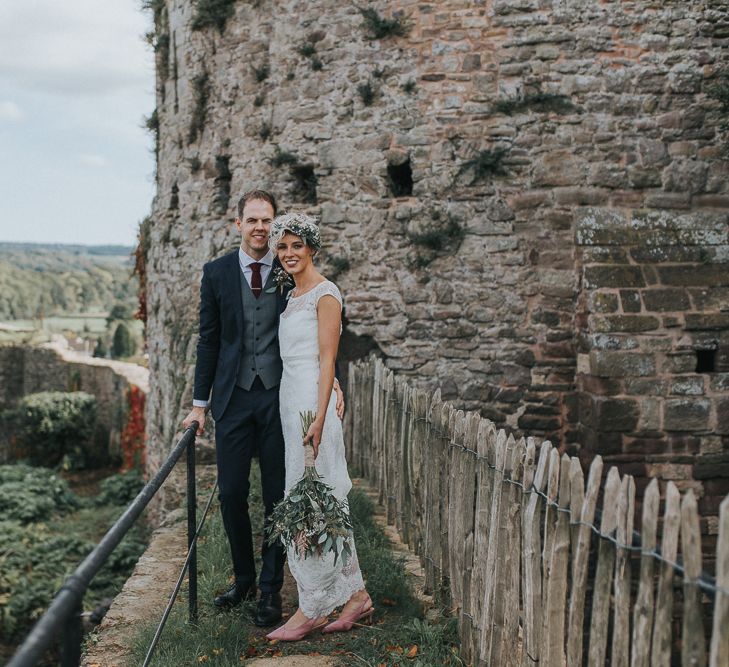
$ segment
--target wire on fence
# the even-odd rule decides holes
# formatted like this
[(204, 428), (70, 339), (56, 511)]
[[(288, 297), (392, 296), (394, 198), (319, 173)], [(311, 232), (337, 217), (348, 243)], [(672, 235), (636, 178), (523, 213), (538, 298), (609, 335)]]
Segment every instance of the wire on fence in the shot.
[[(553, 508), (558, 512), (569, 514), (571, 518), (571, 525), (586, 526), (601, 539), (605, 540), (613, 544), (617, 548), (652, 558), (671, 567), (685, 578), (685, 570), (682, 564), (666, 558), (656, 548), (649, 550), (644, 549), (638, 544), (626, 544), (611, 535), (604, 534), (596, 525), (580, 520), (573, 520), (571, 516), (571, 510), (563, 508), (532, 483), (528, 488), (521, 482), (505, 475), (505, 470), (499, 469), (476, 451), (453, 441), (451, 434), (431, 426), (430, 432), (449, 442), (449, 448), (456, 448), (473, 455), (479, 461), (484, 461), (488, 468), (501, 474), (502, 482), (521, 488), (522, 493), (535, 493), (544, 500), (549, 507)], [(729, 596), (729, 590), (716, 584), (708, 575), (702, 574), (701, 578), (686, 582), (696, 585), (703, 590), (713, 595), (720, 594)], [(388, 389), (375, 380), (374, 386), (385, 393), (389, 393)], [(412, 415), (413, 411), (405, 410), (397, 410), (398, 415)], [(415, 416), (414, 421), (420, 421), (431, 422), (428, 418)], [(640, 542), (640, 534), (635, 532), (633, 542)], [(394, 398), (389, 398), (390, 402), (402, 403)], [(388, 500), (397, 500), (396, 496), (388, 496)], [(402, 517), (403, 513), (398, 511), (397, 516)], [(437, 564), (426, 556), (425, 558), (434, 564)], [(598, 510), (596, 516), (599, 520), (600, 510)]]

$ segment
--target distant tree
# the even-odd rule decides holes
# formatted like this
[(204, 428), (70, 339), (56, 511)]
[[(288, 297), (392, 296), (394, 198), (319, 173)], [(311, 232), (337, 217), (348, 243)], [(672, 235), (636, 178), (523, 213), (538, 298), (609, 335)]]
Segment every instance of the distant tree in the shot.
[(108, 326), (115, 321), (128, 320), (132, 318), (132, 310), (129, 304), (120, 302), (116, 302), (113, 306), (106, 319)]
[(108, 349), (104, 340), (102, 336), (99, 336), (97, 339), (96, 345), (93, 352), (93, 357), (106, 358), (108, 354)]
[(112, 347), (112, 357), (117, 359), (131, 356), (136, 352), (136, 347), (128, 327), (124, 322), (120, 322), (115, 331), (113, 336)]

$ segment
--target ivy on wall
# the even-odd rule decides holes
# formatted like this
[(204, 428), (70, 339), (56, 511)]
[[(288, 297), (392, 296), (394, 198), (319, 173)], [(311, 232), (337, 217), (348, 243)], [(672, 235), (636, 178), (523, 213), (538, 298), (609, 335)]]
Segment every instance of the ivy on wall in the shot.
[(144, 413), (146, 398), (145, 394), (137, 387), (133, 385), (127, 391), (127, 408), (126, 422), (121, 435), (122, 464), (121, 471), (123, 472), (134, 469), (143, 469), (145, 464), (146, 456), (145, 422)]

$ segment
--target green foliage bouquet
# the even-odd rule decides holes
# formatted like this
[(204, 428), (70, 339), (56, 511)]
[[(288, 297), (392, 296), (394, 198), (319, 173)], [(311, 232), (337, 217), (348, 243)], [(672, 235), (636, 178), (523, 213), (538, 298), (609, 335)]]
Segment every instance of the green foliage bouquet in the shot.
[[(323, 482), (314, 467), (313, 447), (307, 444), (305, 454), (305, 465), (303, 478), (293, 486), (288, 495), (275, 506), (265, 530), (268, 543), (273, 544), (278, 540), (285, 548), (292, 545), (297, 558), (306, 558), (310, 555), (322, 556), (332, 551), (335, 565), (340, 555), (345, 565), (351, 554), (351, 523), (346, 506), (333, 495), (332, 488)], [(300, 413), (302, 428), (302, 437), (305, 437), (316, 416), (312, 411)]]

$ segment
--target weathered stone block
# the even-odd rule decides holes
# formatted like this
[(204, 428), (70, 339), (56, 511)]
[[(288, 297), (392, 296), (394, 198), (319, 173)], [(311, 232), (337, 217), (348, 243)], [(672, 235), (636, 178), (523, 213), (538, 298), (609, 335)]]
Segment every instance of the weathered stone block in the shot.
[(623, 439), (622, 432), (618, 431), (606, 431), (602, 432), (598, 432), (596, 438), (597, 442), (596, 449), (597, 449), (596, 453), (604, 457), (614, 455), (621, 454), (623, 451)]
[(696, 368), (696, 355), (692, 352), (686, 352), (684, 353), (680, 353), (670, 354), (666, 356), (665, 370), (670, 373), (678, 374), (694, 372)]
[(661, 266), (657, 267), (658, 274), (663, 285), (689, 286), (704, 286), (708, 285), (716, 287), (721, 286), (729, 286), (729, 262), (724, 264), (669, 266)]
[(705, 378), (701, 375), (697, 375), (693, 376), (685, 376), (672, 381), (670, 389), (670, 394), (674, 395), (691, 396), (698, 396), (704, 394), (704, 388)]
[(662, 312), (669, 311), (684, 311), (690, 308), (690, 304), (687, 292), (679, 289), (665, 288), (667, 289), (656, 289), (644, 290), (642, 294), (646, 310)]
[(660, 327), (660, 322), (656, 317), (640, 315), (609, 315), (607, 316), (590, 316), (590, 322), (594, 331), (605, 332), (641, 332), (652, 331)]
[(657, 398), (642, 398), (639, 403), (640, 409), (640, 416), (636, 430), (643, 432), (659, 431), (660, 427), (662, 400)]
[(694, 246), (664, 245), (643, 245), (630, 248), (630, 256), (636, 262), (641, 264), (646, 263), (699, 263), (700, 259), (699, 254), (699, 248)]
[(596, 403), (597, 412), (596, 427), (600, 432), (632, 431), (636, 428), (640, 414), (640, 409), (637, 401), (629, 399), (611, 399), (599, 399)]
[(705, 287), (690, 289), (689, 291), (695, 310), (703, 311), (710, 310), (722, 310), (729, 311), (729, 288), (725, 287)]
[(592, 289), (603, 287), (644, 287), (645, 285), (643, 274), (640, 268), (636, 266), (614, 265), (593, 265), (585, 267), (584, 271), (585, 287)]
[(628, 182), (634, 188), (639, 189), (660, 187), (662, 180), (660, 168), (653, 168), (636, 165), (627, 168)]
[(722, 434), (729, 434), (729, 397), (723, 397), (716, 401), (716, 432)]
[(619, 334), (615, 335), (610, 335), (602, 333), (594, 333), (588, 336), (587, 342), (591, 349), (624, 350), (633, 350), (639, 348), (639, 343), (637, 337)]
[(641, 311), (641, 301), (640, 292), (636, 290), (620, 290), (620, 298), (623, 311), (627, 313), (636, 313)]
[(503, 376), (506, 383), (510, 385), (529, 385), (531, 378), (531, 373), (529, 368), (516, 364), (504, 364), (503, 369)]
[(700, 439), (700, 454), (717, 454), (723, 452), (722, 437), (719, 435), (712, 435), (710, 436), (702, 436)]
[(623, 394), (623, 383), (620, 379), (599, 377), (592, 375), (584, 375), (579, 382), (579, 388), (583, 391), (593, 395), (608, 396)]
[(679, 433), (671, 432), (666, 437), (668, 444), (667, 451), (672, 453), (671, 460), (682, 463), (691, 463), (694, 461), (693, 456), (698, 454), (700, 450), (700, 446), (701, 436), (694, 433)]
[(590, 368), (592, 374), (601, 377), (631, 377), (650, 376), (656, 373), (655, 359), (653, 355), (620, 351), (597, 350), (590, 353)]
[(640, 346), (643, 351), (648, 352), (670, 352), (673, 348), (673, 341), (667, 337), (649, 337), (641, 340)]
[(662, 183), (663, 189), (667, 191), (697, 193), (704, 190), (706, 183), (708, 167), (705, 163), (693, 160), (676, 160), (666, 167), (662, 174)]
[(587, 174), (587, 164), (571, 150), (555, 150), (538, 157), (534, 163), (533, 182), (539, 186), (573, 186), (583, 182)]
[(513, 220), (516, 216), (505, 200), (498, 198), (493, 198), (489, 203), (486, 212), (486, 217), (490, 220), (496, 222), (505, 222)]
[(701, 431), (707, 429), (710, 415), (711, 403), (708, 399), (667, 399), (664, 404), (664, 429), (668, 431)]
[(704, 208), (714, 208), (726, 210), (729, 209), (729, 195), (723, 194), (706, 194), (704, 195), (700, 195), (694, 198), (694, 201), (697, 206)]
[(625, 249), (614, 246), (590, 246), (584, 248), (583, 257), (585, 264), (603, 264), (612, 263), (621, 264), (628, 263), (627, 253)]
[(610, 292), (596, 292), (589, 293), (587, 304), (589, 312), (598, 313), (615, 313), (618, 309), (618, 295)]
[[(694, 467), (693, 476), (697, 479), (709, 479), (719, 477), (729, 477), (729, 454), (724, 453), (716, 455), (707, 455), (700, 457)], [(722, 495), (726, 494), (725, 490)]]
[(716, 373), (711, 376), (711, 382), (710, 386), (712, 391), (719, 392), (729, 391), (729, 373), (725, 372), (720, 373)]
[(550, 192), (544, 190), (536, 191), (537, 190), (523, 192), (510, 198), (510, 203), (515, 210), (520, 210), (536, 208), (546, 203), (550, 200), (551, 196)]
[(657, 478), (663, 480), (670, 480), (674, 481), (691, 479), (693, 466), (690, 464), (664, 463), (654, 463), (646, 466), (648, 476)]
[(643, 459), (649, 455), (661, 454), (667, 450), (667, 443), (666, 438), (641, 435), (636, 437), (628, 436), (626, 439), (624, 450), (625, 454), (630, 454), (635, 453), (636, 456)]
[(555, 431), (559, 429), (561, 425), (561, 420), (557, 417), (551, 417), (539, 415), (523, 414), (518, 419), (518, 427), (527, 431)]
[(687, 313), (685, 317), (685, 327), (687, 331), (698, 330), (725, 330), (729, 329), (729, 313), (699, 314)]
[(482, 382), (474, 382), (472, 383), (468, 383), (462, 388), (461, 397), (465, 400), (472, 400), (486, 402), (492, 397), (492, 388), (488, 383)]
[(596, 205), (606, 203), (608, 196), (608, 191), (596, 188), (576, 187), (555, 188), (555, 199), (558, 204), (564, 206)]
[(668, 383), (665, 379), (647, 378), (637, 377), (639, 378), (626, 378), (624, 382), (625, 386), (625, 393), (630, 395), (645, 396), (666, 396)]
[(536, 324), (544, 324), (550, 327), (558, 327), (561, 321), (561, 315), (559, 312), (538, 308), (532, 314), (532, 322)]

